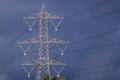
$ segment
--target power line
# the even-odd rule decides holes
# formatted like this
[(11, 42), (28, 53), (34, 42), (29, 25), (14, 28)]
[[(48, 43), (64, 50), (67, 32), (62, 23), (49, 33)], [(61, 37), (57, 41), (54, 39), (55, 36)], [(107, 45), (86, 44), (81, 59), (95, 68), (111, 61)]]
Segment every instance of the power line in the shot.
[(77, 25), (81, 23), (86, 22), (99, 18), (106, 16), (111, 15), (115, 13), (120, 12), (120, 9), (116, 9), (118, 10), (114, 10), (110, 12), (109, 12), (99, 15), (95, 16), (91, 18), (79, 21), (74, 23), (68, 24), (68, 26), (71, 25), (69, 26), (76, 25)]
[(120, 42), (114, 42), (116, 43), (107, 44), (99, 46), (92, 47), (90, 48), (82, 49), (82, 51), (86, 51), (98, 49), (102, 48), (109, 47), (117, 45), (120, 45)]
[[(102, 73), (107, 72), (114, 71), (118, 70), (116, 71), (120, 70), (120, 64), (116, 65), (118, 66), (108, 66), (110, 67), (109, 69), (107, 65), (107, 67), (96, 69), (98, 70), (90, 71), (82, 71), (79, 73), (84, 74), (91, 74)], [(79, 70), (78, 69), (78, 71), (79, 71)]]
[(6, 62), (5, 64), (4, 61), (1, 67), (0, 65), (0, 70), (3, 71), (1, 70), (5, 70), (5, 68), (10, 67), (7, 65), (10, 65), (16, 61), (18, 59), (22, 57), (23, 56), (18, 56), (17, 55), (10, 57)]
[[(76, 51), (78, 50), (81, 51), (88, 51), (98, 49), (109, 47), (116, 46), (116, 45), (120, 45), (120, 42), (113, 42), (115, 43), (106, 44), (98, 46), (91, 47), (89, 48), (80, 49), (79, 46), (78, 48), (69, 50), (69, 52), (74, 51), (72, 50)], [(77, 47), (78, 46), (75, 46), (73, 47)], [(67, 52), (68, 52), (68, 51), (67, 50)]]
[(66, 17), (66, 19), (68, 19), (74, 16), (75, 14), (76, 16), (81, 14), (85, 12), (98, 7), (108, 3), (112, 1), (113, 0), (106, 0), (102, 2), (92, 6), (82, 10), (83, 11), (76, 12), (78, 13), (74, 13), (71, 15)]
[(81, 41), (76, 42), (76, 43), (88, 40), (96, 38), (102, 36), (109, 34), (116, 31), (120, 30), (120, 27), (117, 27), (117, 28), (109, 30), (110, 31), (106, 31), (102, 33), (91, 36), (88, 37), (80, 40)]
[(27, 30), (26, 30), (23, 32), (10, 42), (2, 48), (1, 47), (0, 52), (2, 52), (9, 47), (20, 38), (27, 32), (29, 31)]

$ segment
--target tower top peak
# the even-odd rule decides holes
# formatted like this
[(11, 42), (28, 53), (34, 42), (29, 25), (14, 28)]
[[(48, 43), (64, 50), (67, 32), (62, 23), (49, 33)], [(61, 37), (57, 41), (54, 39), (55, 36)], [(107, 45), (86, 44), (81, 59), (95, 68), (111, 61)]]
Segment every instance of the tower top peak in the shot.
[(46, 12), (47, 12), (45, 4), (42, 4), (41, 9), (41, 11)]

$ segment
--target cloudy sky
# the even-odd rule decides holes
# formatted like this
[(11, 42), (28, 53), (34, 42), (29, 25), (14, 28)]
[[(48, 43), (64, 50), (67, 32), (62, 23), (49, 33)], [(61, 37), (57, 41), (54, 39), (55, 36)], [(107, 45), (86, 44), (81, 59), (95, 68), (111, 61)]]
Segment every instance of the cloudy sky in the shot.
[(64, 62), (67, 64), (63, 71), (60, 75), (64, 75), (67, 79), (68, 80), (120, 80), (120, 40), (120, 5), (120, 1), (118, 0), (44, 0), (46, 1), (40, 0), (0, 0), (0, 80), (35, 80), (36, 78), (36, 71), (33, 71), (33, 72), (30, 78), (25, 77), (27, 76), (21, 65), (22, 63), (27, 62), (33, 60), (37, 57), (38, 53), (36, 47), (37, 46), (32, 46), (28, 52), (29, 53), (27, 56), (23, 56), (23, 53), (17, 44), (17, 41), (25, 40), (37, 35), (38, 28), (37, 24), (34, 26), (32, 31), (28, 31), (28, 27), (23, 19), (24, 16), (27, 16), (34, 13), (39, 12), (42, 4), (44, 2), (48, 11), (57, 14), (61, 16), (64, 16), (64, 19), (60, 26), (59, 25), (58, 31), (54, 31), (54, 27), (50, 24), (49, 25), (49, 35), (52, 36), (58, 37), (59, 39), (63, 39), (67, 41), (71, 41), (63, 56), (60, 55), (60, 53), (54, 45), (50, 45), (50, 57), (55, 59), (56, 60)]

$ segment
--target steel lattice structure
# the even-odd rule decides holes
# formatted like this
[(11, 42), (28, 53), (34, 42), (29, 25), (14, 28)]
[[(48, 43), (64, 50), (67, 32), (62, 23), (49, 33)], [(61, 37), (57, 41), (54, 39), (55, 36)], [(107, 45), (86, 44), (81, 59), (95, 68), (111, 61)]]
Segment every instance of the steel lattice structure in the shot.
[[(49, 58), (49, 45), (47, 45), (52, 43), (57, 44), (68, 44), (69, 42), (55, 38), (51, 37), (49, 37), (48, 32), (48, 21), (54, 19), (63, 19), (63, 17), (55, 15), (56, 14), (50, 13), (46, 10), (46, 8), (44, 4), (42, 4), (41, 11), (39, 12), (26, 17), (23, 17), (23, 19), (35, 19), (39, 20), (39, 29), (38, 36), (31, 38), (27, 40), (17, 42), (24, 53), (25, 56), (27, 52), (32, 44), (37, 44), (38, 46), (39, 53), (37, 54), (39, 54), (38, 59), (28, 62), (22, 64), (23, 67), (26, 72), (27, 72), (29, 78), (30, 76), (30, 75), (35, 68), (36, 66), (37, 68), (37, 73), (36, 80), (44, 80), (45, 76), (48, 75), (50, 76), (51, 75), (50, 70), (50, 65), (65, 65), (65, 63), (60, 63), (62, 62), (56, 61), (54, 60)], [(26, 71), (28, 70), (23, 66), (33, 66), (33, 67), (30, 71)], [(55, 25), (52, 21), (52, 23), (55, 27), (55, 30), (57, 30), (57, 27), (60, 25), (61, 21), (57, 24), (59, 25)], [(29, 46), (25, 49), (21, 47), (23, 46), (20, 45), (25, 44)], [(32, 29), (32, 27), (34, 23), (31, 25), (28, 24), (28, 21), (27, 23), (31, 31)], [(61, 49), (57, 46), (60, 50), (62, 54), (64, 50), (63, 50)], [(57, 72), (58, 75), (61, 73)], [(67, 47), (63, 48), (65, 49)]]

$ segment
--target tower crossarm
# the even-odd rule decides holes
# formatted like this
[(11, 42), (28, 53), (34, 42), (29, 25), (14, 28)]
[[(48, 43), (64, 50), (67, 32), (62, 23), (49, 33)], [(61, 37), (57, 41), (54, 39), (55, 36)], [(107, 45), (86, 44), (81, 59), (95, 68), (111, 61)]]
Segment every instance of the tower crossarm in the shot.
[(27, 77), (30, 77), (31, 73), (32, 73), (36, 66), (34, 61), (30, 61), (32, 62), (28, 62), (21, 64), (23, 68), (27, 74)]
[(30, 66), (35, 66), (35, 64), (30, 62), (26, 62), (28, 63), (23, 63), (20, 65), (25, 66), (23, 65)]
[(16, 42), (19, 44), (33, 44), (38, 43), (37, 37), (32, 37), (32, 38), (25, 40)]
[(49, 64), (52, 65), (66, 65), (66, 64), (59, 61), (58, 61), (51, 59), (50, 60)]
[(31, 60), (31, 61), (20, 64), (22, 65), (26, 65), (33, 66), (37, 65), (35, 64), (35, 60)]
[[(47, 62), (49, 62), (49, 65), (66, 65), (66, 64), (59, 61), (53, 60), (55, 59), (51, 59)], [(39, 59), (36, 59), (35, 62), (37, 66), (39, 63)], [(46, 60), (44, 58), (41, 60)]]
[(50, 44), (54, 43), (58, 44), (56, 43), (64, 43), (69, 44), (70, 42), (56, 38), (52, 37), (48, 37), (48, 41), (43, 41), (45, 42), (39, 41), (39, 38), (38, 37), (34, 37), (32, 38), (31, 38), (27, 40), (16, 42), (19, 44), (35, 44), (42, 43), (46, 43)]
[[(37, 19), (44, 18), (40, 15), (44, 14), (41, 12), (39, 12), (25, 17), (22, 18), (24, 19)], [(64, 17), (56, 15), (56, 14), (46, 12), (47, 16), (45, 16), (44, 19), (63, 19)]]
[(69, 44), (70, 42), (56, 38), (52, 37), (49, 37), (48, 39), (48, 43), (64, 43)]

